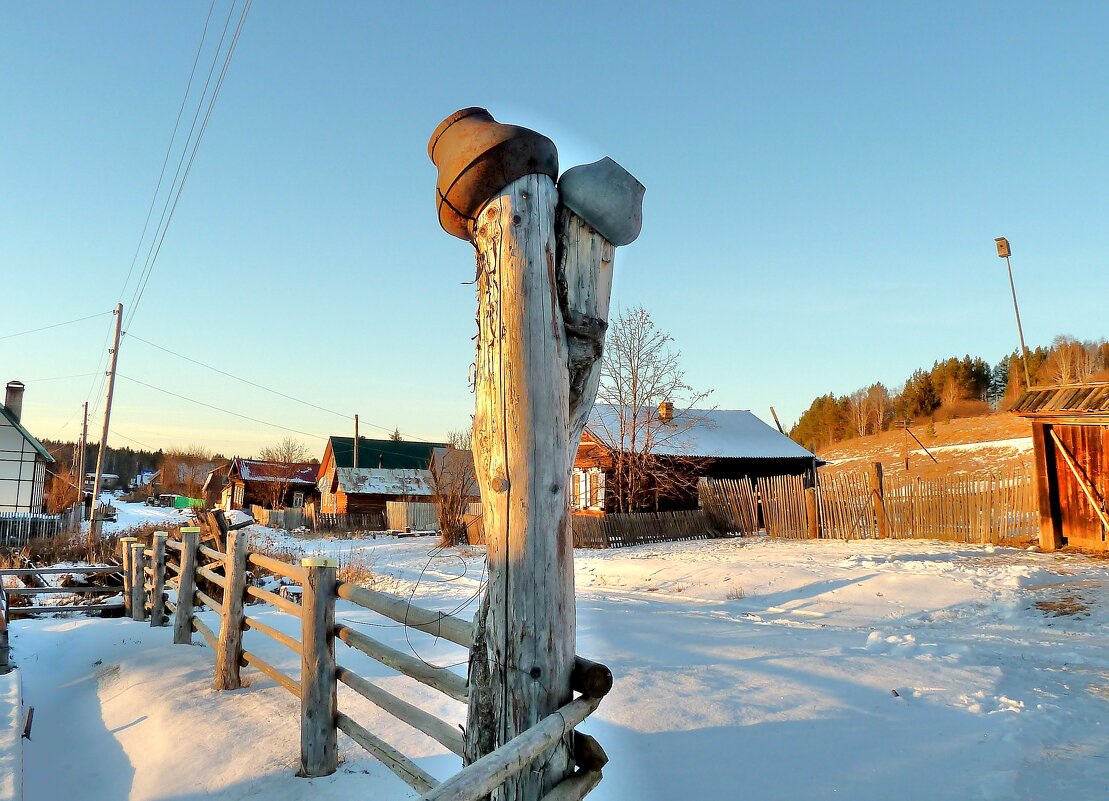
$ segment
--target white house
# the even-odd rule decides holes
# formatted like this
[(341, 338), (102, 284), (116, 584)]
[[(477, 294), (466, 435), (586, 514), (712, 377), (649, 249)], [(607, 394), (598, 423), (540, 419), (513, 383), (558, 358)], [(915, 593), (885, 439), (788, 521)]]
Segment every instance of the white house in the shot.
[(7, 384), (4, 404), (0, 408), (0, 512), (42, 513), (44, 508), (44, 489), (47, 466), (55, 461), (38, 440), (21, 425), (21, 416), (24, 386), (20, 381), (12, 381)]

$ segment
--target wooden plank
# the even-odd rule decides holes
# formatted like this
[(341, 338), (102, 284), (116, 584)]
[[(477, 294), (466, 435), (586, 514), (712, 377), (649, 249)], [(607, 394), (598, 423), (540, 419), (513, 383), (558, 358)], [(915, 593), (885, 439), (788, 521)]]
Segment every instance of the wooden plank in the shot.
[(153, 538), (152, 558), (153, 570), (150, 622), (151, 627), (161, 627), (165, 625), (166, 619), (164, 602), (166, 555), (165, 545), (167, 532), (156, 532)]
[(191, 627), (201, 634), (213, 650), (217, 650), (218, 642), (216, 637), (213, 633), (204, 623), (194, 616), (190, 620)]
[(255, 586), (247, 586), (246, 591), (247, 595), (270, 604), (295, 617), (301, 617), (301, 607), (294, 602), (274, 593)]
[(1040, 544), (1041, 550), (1048, 552), (1063, 548), (1064, 542), (1056, 511), (1055, 498), (1051, 490), (1053, 484), (1051, 472), (1054, 467), (1054, 450), (1047, 433), (1051, 428), (1036, 419), (1032, 424), (1033, 451), (1037, 483), (1037, 495), (1039, 511)]
[(248, 553), (248, 563), (269, 571), (274, 574), (288, 578), (295, 581), (299, 584), (303, 584), (305, 577), (305, 571), (300, 567), (259, 553)]
[(257, 631), (269, 637), (279, 643), (285, 646), (299, 655), (301, 652), (301, 643), (293, 637), (263, 623), (256, 618), (244, 615), (244, 628)]
[(143, 622), (146, 618), (146, 592), (144, 579), (145, 563), (144, 548), (142, 544), (137, 542), (129, 543), (131, 577), (131, 615), (133, 620)]
[(558, 742), (563, 741), (573, 729), (597, 708), (600, 699), (578, 698), (565, 705), (487, 755), (475, 761), (425, 795), (421, 801), (479, 801), (511, 778), (527, 770), (534, 760)]
[(366, 699), (399, 720), (422, 732), (446, 747), (452, 752), (460, 756), (464, 756), (464, 743), (460, 728), (452, 726), (446, 722), (376, 686), (364, 678), (341, 666), (337, 666), (337, 676), (338, 680)]
[(379, 613), (395, 621), (433, 636), (443, 638), (467, 648), (471, 647), (473, 638), (473, 623), (444, 613), (424, 609), (397, 597), (344, 582), (338, 585), (337, 590), (338, 597)]
[(226, 561), (226, 554), (209, 546), (201, 544), (198, 548), (199, 553), (210, 558), (215, 561), (222, 563)]
[(436, 786), (436, 780), (423, 770), (414, 762), (355, 722), (340, 711), (336, 717), (336, 726), (387, 767), (402, 780), (419, 793), (426, 793)]
[(204, 604), (214, 611), (222, 615), (223, 611), (223, 604), (205, 593), (197, 587), (194, 591), (195, 597), (199, 598), (203, 604)]
[(1106, 513), (1103, 500), (1097, 495), (1088, 478), (1076, 462), (1070, 451), (1062, 441), (1053, 428), (1050, 433), (1056, 444), (1058, 451), (1063, 457), (1066, 464), (1093, 511), (1098, 517), (1105, 531), (1109, 532), (1109, 517)]
[(227, 582), (225, 577), (213, 571), (209, 567), (199, 566), (195, 570), (196, 575), (202, 576), (223, 590), (227, 590)]
[(107, 566), (86, 566), (67, 568), (59, 567), (37, 568), (12, 568), (0, 569), (0, 577), (16, 576), (15, 577), (35, 575), (62, 575), (66, 574), (83, 575), (90, 575), (110, 573), (121, 573), (123, 569), (120, 565), (109, 565)]
[(27, 587), (10, 587), (4, 588), (8, 595), (67, 594), (77, 595), (92, 594), (120, 594), (122, 589), (118, 587), (84, 586), (82, 587), (45, 587), (41, 588)]
[(335, 635), (348, 645), (395, 670), (402, 673), (459, 701), (466, 702), (469, 697), (465, 679), (447, 669), (435, 667), (416, 657), (397, 650), (344, 625), (336, 625)]
[(300, 696), (300, 686), (296, 681), (254, 653), (244, 650), (241, 655), (241, 663), (254, 667), (296, 696)]

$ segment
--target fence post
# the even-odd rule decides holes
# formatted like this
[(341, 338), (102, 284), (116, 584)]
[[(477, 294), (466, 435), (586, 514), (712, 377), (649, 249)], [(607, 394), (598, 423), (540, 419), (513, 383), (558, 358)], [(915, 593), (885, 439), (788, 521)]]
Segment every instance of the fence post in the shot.
[(144, 553), (145, 547), (142, 542), (137, 541), (129, 544), (130, 556), (131, 591), (131, 606), (132, 620), (140, 622), (146, 620), (145, 561)]
[(227, 551), (225, 557), (225, 577), (226, 585), (223, 595), (221, 621), (217, 647), (214, 689), (219, 690), (237, 689), (241, 686), (240, 675), (240, 664), (242, 652), (243, 612), (245, 589), (248, 536), (245, 531), (229, 531), (227, 537)]
[(195, 587), (195, 574), (199, 541), (199, 527), (182, 527), (180, 531), (183, 546), (181, 554), (181, 571), (178, 578), (178, 588), (174, 622), (174, 644), (192, 644), (192, 621)]
[(884, 493), (883, 468), (881, 462), (873, 462), (869, 476), (873, 502), (878, 538), (889, 538), (888, 521), (884, 504)]
[(160, 627), (165, 625), (166, 619), (164, 601), (166, 561), (166, 540), (169, 532), (161, 531), (156, 531), (152, 540), (153, 560), (152, 558), (153, 569), (150, 623), (151, 627)]
[(337, 712), (337, 688), (334, 643), (334, 617), (337, 577), (337, 561), (329, 559), (307, 558), (301, 561), (307, 575), (303, 586), (302, 605), (301, 740), (301, 768), (298, 776), (317, 777), (333, 774), (337, 768), (336, 716)]
[(805, 488), (805, 506), (809, 537), (814, 539), (819, 538), (820, 530), (820, 525), (817, 498), (817, 490), (813, 487)]
[(139, 540), (134, 537), (124, 537), (120, 539), (123, 582), (123, 590), (124, 608), (125, 616), (130, 617), (132, 613), (132, 585), (131, 562), (131, 545)]

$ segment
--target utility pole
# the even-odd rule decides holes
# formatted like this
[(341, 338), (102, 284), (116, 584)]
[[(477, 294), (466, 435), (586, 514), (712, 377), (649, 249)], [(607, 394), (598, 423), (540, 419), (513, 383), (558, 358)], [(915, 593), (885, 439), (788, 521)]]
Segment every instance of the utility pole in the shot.
[(81, 437), (78, 450), (77, 471), (78, 502), (83, 508), (84, 504), (83, 494), (85, 478), (85, 471), (87, 440), (88, 422), (88, 401), (83, 403), (83, 420)]
[(1028, 352), (1024, 340), (1015, 287), (1010, 260), (1011, 249), (1007, 238), (1000, 237), (995, 239), (998, 256), (1005, 259), (1010, 283), (1021, 351), (1022, 360), (1026, 382), (1026, 390), (1031, 388), (1030, 374), (1027, 357)]
[(118, 302), (115, 312), (116, 317), (113, 344), (110, 354), (110, 361), (104, 419), (94, 479), (92, 506), (89, 531), (89, 538), (91, 542), (99, 541), (103, 522), (98, 519), (96, 512), (101, 486), (101, 477), (104, 466), (116, 375), (123, 317), (123, 304)]
[(359, 423), (359, 414), (354, 414), (354, 438), (353, 461), (353, 468), (358, 469)]

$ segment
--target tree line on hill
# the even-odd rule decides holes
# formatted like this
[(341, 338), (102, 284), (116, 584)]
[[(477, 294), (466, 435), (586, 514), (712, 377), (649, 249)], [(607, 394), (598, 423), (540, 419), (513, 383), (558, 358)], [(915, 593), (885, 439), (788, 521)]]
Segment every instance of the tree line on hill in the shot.
[[(844, 440), (888, 430), (897, 420), (932, 421), (983, 415), (1008, 408), (1026, 388), (1024, 369), (1015, 350), (993, 365), (978, 356), (951, 357), (914, 371), (899, 391), (893, 392), (879, 382), (842, 396), (829, 393), (816, 398), (790, 431), (790, 438), (811, 450), (825, 448)], [(1058, 335), (1049, 346), (1039, 346), (1028, 353), (1029, 372), (1034, 386), (1109, 380), (1109, 344), (1106, 340), (1082, 341)]]

